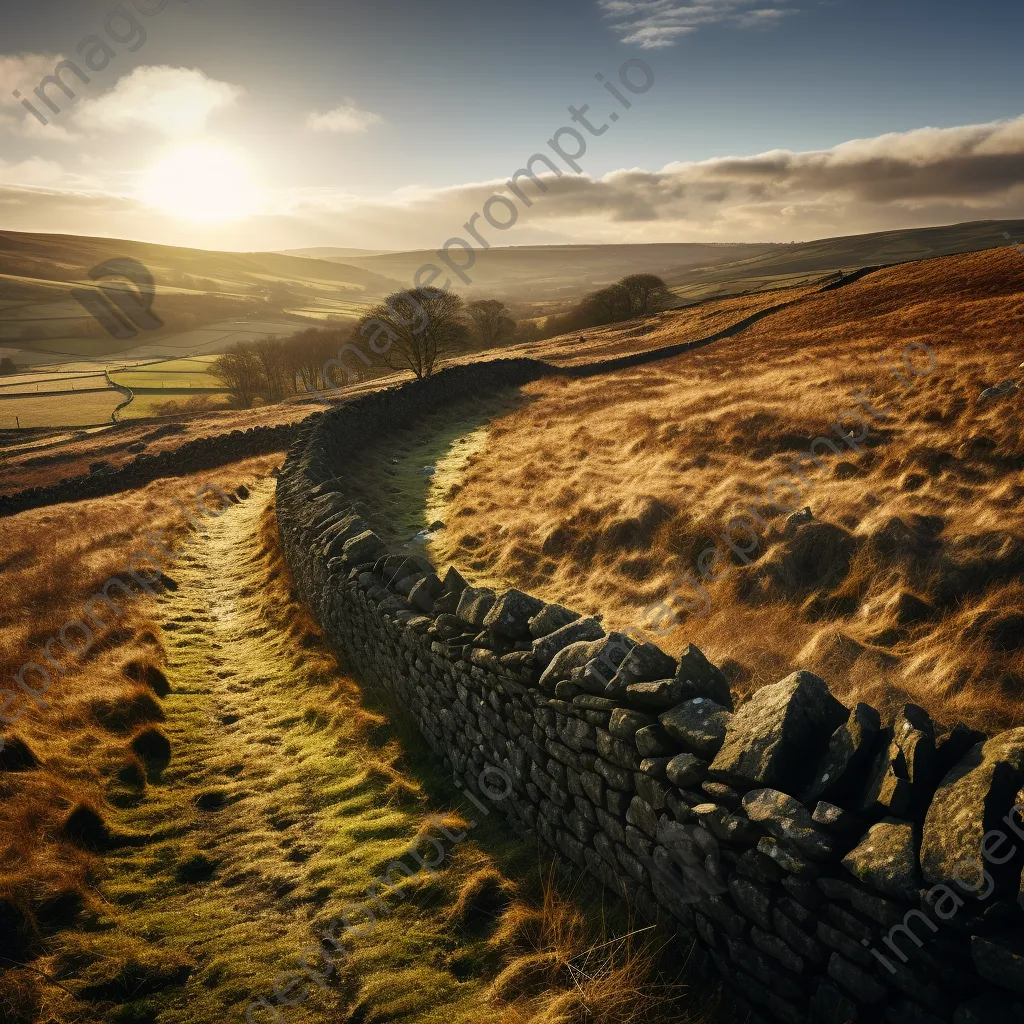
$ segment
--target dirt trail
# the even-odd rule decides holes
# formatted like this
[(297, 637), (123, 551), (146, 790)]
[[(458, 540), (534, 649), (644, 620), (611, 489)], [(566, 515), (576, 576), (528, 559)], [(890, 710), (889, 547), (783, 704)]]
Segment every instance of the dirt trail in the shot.
[[(458, 821), (454, 810), (427, 800), (416, 780), (396, 771), (397, 749), (384, 720), (363, 708), (353, 682), (338, 671), (290, 601), (265, 538), (264, 519), (273, 488), (263, 484), (248, 501), (233, 507), (211, 526), (209, 537), (196, 536), (172, 573), (179, 588), (159, 600), (171, 693), (164, 700), (173, 757), (139, 805), (120, 814), (113, 827), (148, 837), (146, 841), (122, 846), (106, 855), (109, 877), (100, 890), (106, 905), (89, 931), (71, 933), (49, 967), (62, 979), (74, 974), (93, 1004), (109, 999), (98, 1020), (187, 1024), (242, 1020), (251, 1000), (264, 994), (273, 1002), (273, 982), (282, 972), (295, 970), (305, 949), (316, 967), (313, 923), (324, 925), (364, 893), (386, 864), (403, 854), (437, 811)], [(467, 1021), (481, 1018), (482, 986), (475, 940), (446, 921), (460, 882), (487, 860), (473, 842), (465, 842), (436, 876), (413, 879), (402, 901), (391, 905), (326, 987), (308, 985), (309, 997), (297, 1007), (254, 1013), (253, 1021)], [(360, 723), (373, 729), (372, 745), (358, 729)]]

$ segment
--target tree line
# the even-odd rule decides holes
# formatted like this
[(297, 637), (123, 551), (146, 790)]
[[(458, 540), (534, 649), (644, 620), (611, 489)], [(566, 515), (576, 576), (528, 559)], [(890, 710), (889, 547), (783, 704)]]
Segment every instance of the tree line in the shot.
[[(334, 322), (324, 327), (311, 327), (288, 336), (237, 343), (218, 357), (209, 370), (231, 395), (234, 406), (250, 409), (259, 399), (269, 404), (291, 396), (335, 389), (382, 368), (411, 371), (418, 379), (432, 374), (443, 358), (476, 345), (485, 349), (519, 339), (519, 326), (503, 302), (491, 298), (467, 303), (455, 293), (431, 288), (393, 294), (369, 310), (358, 322)], [(535, 335), (528, 323), (522, 337), (530, 341)]]
[(477, 347), (486, 349), (513, 342), (526, 342), (651, 315), (676, 303), (662, 278), (652, 274), (634, 274), (590, 294), (565, 313), (548, 316), (542, 329), (531, 321), (517, 322), (504, 302), (493, 298), (467, 302), (454, 292), (428, 288), (393, 293), (356, 321), (335, 321), (324, 327), (311, 327), (284, 338), (276, 337), (236, 344), (212, 363), (211, 372), (231, 395), (236, 407), (251, 408), (258, 399), (271, 404), (291, 395), (312, 394), (336, 389), (381, 369), (407, 370), (420, 379), (431, 375), (445, 357)]
[(547, 317), (543, 332), (544, 337), (552, 337), (585, 329), (645, 317), (675, 305), (677, 299), (669, 290), (663, 279), (653, 274), (635, 274), (624, 277), (616, 283), (586, 295), (576, 306), (564, 313)]

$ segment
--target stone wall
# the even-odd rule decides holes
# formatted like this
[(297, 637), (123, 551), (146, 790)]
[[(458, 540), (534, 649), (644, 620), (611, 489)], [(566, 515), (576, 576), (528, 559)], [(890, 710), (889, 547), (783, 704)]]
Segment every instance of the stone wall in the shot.
[(1024, 1020), (1024, 917), (1018, 903), (1024, 854), (1024, 825), (1012, 812), (1024, 781), (1024, 729), (990, 738), (964, 728), (940, 729), (920, 707), (908, 706), (889, 724), (870, 706), (843, 707), (820, 678), (800, 670), (735, 707), (725, 676), (692, 645), (673, 656), (619, 634), (606, 634), (601, 623), (511, 589), (498, 593), (470, 586), (456, 570), (438, 571), (421, 557), (390, 551), (371, 526), (375, 513), (346, 498), (345, 458), (383, 432), (466, 395), (523, 383), (551, 371), (541, 363), (503, 361), (448, 370), (427, 381), (367, 396), (304, 424), (278, 481), (277, 512), (283, 546), (298, 586), (334, 645), (369, 684), (381, 687), (414, 718), (426, 742), (467, 787), (501, 789), (497, 768), (511, 781), (512, 794), (501, 803), (514, 830), (536, 837), (652, 919), (660, 918), (679, 935), (679, 956), (710, 977), (720, 974), (740, 1013), (753, 1021), (876, 1021), (967, 1024)]
[(107, 469), (62, 480), (54, 485), (30, 488), (0, 497), (0, 517), (10, 516), (32, 508), (102, 497), (143, 486), (157, 479), (200, 472), (243, 459), (285, 450), (299, 432), (300, 424), (284, 424), (235, 430), (229, 433), (193, 439), (176, 448), (163, 450), (156, 454), (142, 453), (118, 469)]

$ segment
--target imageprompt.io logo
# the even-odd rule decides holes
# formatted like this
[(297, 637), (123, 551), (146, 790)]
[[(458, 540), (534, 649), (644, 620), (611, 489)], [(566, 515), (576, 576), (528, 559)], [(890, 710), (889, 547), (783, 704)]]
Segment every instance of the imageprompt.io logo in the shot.
[(114, 338), (125, 340), (137, 337), (139, 330), (156, 330), (165, 324), (151, 309), (155, 295), (155, 283), (152, 275), (143, 263), (133, 258), (119, 258), (110, 260), (93, 267), (89, 272), (89, 279), (97, 282), (111, 278), (123, 278), (134, 285), (134, 289), (122, 283), (101, 285), (96, 288), (80, 288), (71, 290), (71, 294)]

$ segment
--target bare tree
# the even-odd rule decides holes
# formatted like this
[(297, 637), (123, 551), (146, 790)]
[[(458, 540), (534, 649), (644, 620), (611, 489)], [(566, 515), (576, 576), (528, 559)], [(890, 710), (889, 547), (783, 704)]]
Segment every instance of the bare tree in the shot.
[(465, 318), (465, 305), (461, 297), (451, 292), (434, 289), (421, 289), (392, 294), (385, 302), (374, 307), (359, 323), (359, 333), (392, 369), (409, 369), (419, 378), (425, 378), (433, 373), (439, 360), (463, 344), (470, 333)]
[(489, 299), (470, 302), (466, 307), (466, 311), (473, 325), (477, 336), (485, 347), (493, 347), (511, 338), (516, 330), (516, 322), (509, 314), (508, 308), (500, 300)]
[(282, 340), (282, 373), (292, 394), (298, 394), (298, 384), (301, 374), (302, 354), (299, 347), (295, 342), (295, 334)]
[(217, 358), (211, 367), (210, 373), (224, 384), (238, 408), (248, 409), (252, 407), (262, 388), (263, 378), (262, 366), (251, 344), (240, 343), (232, 347)]
[(283, 397), (284, 359), (284, 347), (278, 336), (266, 337), (253, 343), (253, 350), (261, 366), (264, 379), (264, 393), (269, 403), (278, 401)]

